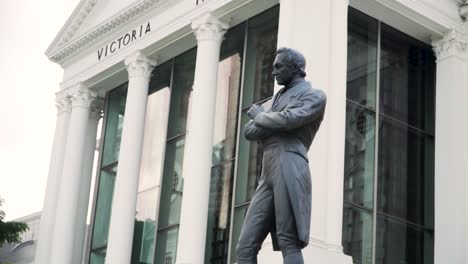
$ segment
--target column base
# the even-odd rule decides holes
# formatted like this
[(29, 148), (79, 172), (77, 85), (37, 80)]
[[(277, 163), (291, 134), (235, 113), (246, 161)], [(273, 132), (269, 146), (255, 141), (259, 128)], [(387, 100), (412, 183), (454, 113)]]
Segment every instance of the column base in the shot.
[[(304, 263), (316, 263), (339, 264), (353, 264), (352, 257), (344, 254), (341, 246), (327, 244), (320, 240), (311, 238), (311, 240), (308, 246), (302, 250), (303, 255), (304, 259)], [(280, 251), (273, 251), (271, 240), (267, 239), (264, 243), (260, 252), (258, 256), (258, 263), (281, 264), (283, 263), (283, 259)]]

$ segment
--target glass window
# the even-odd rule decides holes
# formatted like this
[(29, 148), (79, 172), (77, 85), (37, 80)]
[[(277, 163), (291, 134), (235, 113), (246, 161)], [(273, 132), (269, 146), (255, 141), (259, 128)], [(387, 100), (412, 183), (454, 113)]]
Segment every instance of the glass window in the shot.
[(419, 227), (384, 216), (378, 216), (376, 250), (376, 264), (392, 264), (397, 263), (420, 264), (425, 264), (434, 263), (434, 258), (433, 245), (434, 241), (433, 232)]
[(170, 139), (174, 137), (185, 133), (186, 125), (190, 94), (191, 93), (194, 79), (194, 72), (196, 60), (196, 49), (193, 49), (181, 55), (180, 55), (174, 59), (173, 81), (171, 89), (171, 103), (169, 117), (170, 122), (168, 128), (167, 138)]
[(124, 117), (126, 98), (127, 88), (128, 84), (125, 84), (113, 90), (109, 94), (109, 102), (108, 109), (106, 113), (106, 125), (104, 146), (103, 150), (102, 159), (102, 165), (103, 167), (115, 162), (117, 162), (119, 154), (120, 148), (120, 143), (122, 131)]
[(93, 225), (91, 248), (91, 263), (100, 263), (104, 261), (107, 244), (112, 203), (113, 193), (117, 169), (117, 163), (120, 145), (125, 106), (127, 87), (127, 83), (109, 92), (108, 100), (108, 107), (106, 111), (106, 122), (101, 167), (97, 186), (98, 190), (95, 208), (95, 213)]
[(380, 112), (385, 115), (401, 121), (431, 134), (434, 134), (435, 96), (435, 58), (432, 49), (404, 34), (382, 23), (381, 36), (380, 79)]
[(348, 67), (344, 189), (343, 240), (344, 251), (353, 256), (354, 263), (422, 263), (429, 264), (433, 262), (434, 196), (434, 162), (435, 58), (431, 47), (355, 10), (350, 7), (348, 19)]
[(109, 230), (109, 224), (112, 205), (113, 192), (115, 181), (117, 169), (117, 164), (115, 164), (105, 168), (101, 170), (101, 173), (99, 179), (98, 199), (97, 200), (96, 211), (93, 228), (93, 234), (92, 249), (100, 248), (107, 245), (108, 234)]
[(355, 104), (348, 101), (346, 109), (347, 112), (346, 121), (345, 154), (344, 187), (344, 200), (351, 203), (373, 209), (374, 184), (373, 175), (374, 177), (375, 140), (375, 113), (361, 106)]
[(416, 130), (387, 118), (382, 117), (380, 123), (379, 155), (378, 202), (378, 208), (379, 212), (383, 212), (406, 220), (410, 222), (429, 227), (433, 227), (434, 189), (434, 146), (433, 137)]
[(167, 132), (167, 138), (161, 187), (160, 204), (157, 227), (155, 264), (161, 264), (171, 262), (175, 263), (176, 257), (178, 226), (180, 222), (180, 214), (182, 198), (183, 184), (182, 171), (185, 133), (189, 103), (190, 94), (192, 89), (195, 71), (196, 49), (192, 49), (174, 58), (173, 77), (171, 88), (171, 100), (169, 110), (169, 116)]
[(248, 107), (254, 103), (267, 99), (273, 95), (274, 83), (274, 79), (272, 75), (272, 65), (275, 57), (276, 49), (278, 26), (279, 8), (275, 7), (253, 18), (248, 21), (248, 34), (246, 50), (246, 59), (245, 68), (244, 87), (242, 103), (242, 108)]
[(344, 253), (353, 256), (354, 263), (372, 264), (372, 235), (373, 219), (372, 212), (358, 208), (358, 207), (349, 205), (348, 203), (344, 203), (343, 222), (343, 232), (342, 236)]
[(351, 8), (348, 15), (354, 19), (349, 19), (348, 26), (348, 41), (347, 74), (347, 99), (362, 106), (375, 110), (376, 89), (377, 79), (377, 41), (378, 21), (367, 16)]

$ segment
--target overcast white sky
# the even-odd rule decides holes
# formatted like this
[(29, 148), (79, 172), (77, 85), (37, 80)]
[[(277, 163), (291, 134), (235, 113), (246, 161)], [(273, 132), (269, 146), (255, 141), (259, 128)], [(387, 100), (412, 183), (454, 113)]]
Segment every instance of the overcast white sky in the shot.
[(6, 203), (2, 207), (6, 214), (6, 219), (11, 220), (40, 211), (42, 207), (47, 178), (50, 154), (55, 126), (56, 109), (54, 100), (56, 92), (62, 79), (62, 69), (57, 64), (50, 62), (44, 54), (45, 50), (68, 19), (79, 0), (51, 0), (39, 1), (35, 0), (7, 1), (0, 2), (0, 153), (0, 197), (4, 199)]

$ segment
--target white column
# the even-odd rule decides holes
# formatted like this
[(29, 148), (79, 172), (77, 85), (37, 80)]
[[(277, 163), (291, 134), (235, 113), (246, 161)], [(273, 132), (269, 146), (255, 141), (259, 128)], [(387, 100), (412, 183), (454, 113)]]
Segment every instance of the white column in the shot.
[(54, 138), (49, 168), (48, 178), (43, 208), (41, 214), (41, 219), (38, 234), (38, 238), (35, 256), (35, 263), (50, 263), (50, 255), (53, 236), (53, 232), (55, 221), (58, 196), (60, 182), (63, 165), (63, 160), (67, 135), (70, 113), (70, 103), (68, 95), (68, 91), (63, 90), (63, 91), (56, 93), (57, 118)]
[(467, 197), (468, 189), (466, 184), (467, 178), (467, 138), (468, 132), (467, 91), (468, 85), (467, 80), (468, 52), (467, 48), (468, 42), (465, 35), (452, 31), (448, 31), (443, 39), (434, 43), (434, 48), (437, 56), (436, 99), (435, 164), (435, 226), (434, 245), (435, 263), (468, 263), (467, 255), (468, 223)]
[(147, 57), (140, 52), (137, 52), (125, 59), (125, 63), (128, 72), (129, 80), (121, 142), (118, 167), (112, 205), (108, 244), (106, 259), (106, 264), (126, 264), (130, 263), (132, 247), (138, 188), (140, 164), (142, 148), (149, 81), (153, 69), (156, 63), (155, 61)]
[[(278, 47), (288, 47), (293, 48), (304, 54), (307, 62), (306, 70), (308, 79), (313, 87), (323, 90), (327, 95), (327, 105), (324, 119), (309, 152), (312, 181), (312, 212), (310, 233), (311, 237), (309, 246), (303, 250), (305, 263), (352, 263), (351, 257), (344, 255), (342, 251), (343, 178), (344, 174), (345, 127), (346, 113), (346, 76), (347, 54), (347, 20), (348, 0), (281, 0), (278, 39)], [(265, 249), (259, 252), (259, 263), (281, 263), (281, 254), (275, 254), (271, 252), (271, 244), (267, 244)]]
[(73, 252), (76, 250), (77, 245), (75, 228), (79, 225), (78, 212), (80, 194), (80, 190), (82, 178), (84, 154), (84, 148), (90, 111), (90, 104), (96, 95), (80, 84), (69, 89), (72, 108), (70, 117), (63, 168), (57, 205), (53, 244), (51, 248), (51, 264), (60, 264), (64, 263), (77, 264), (81, 264), (81, 258), (74, 258)]
[(176, 262), (180, 264), (197, 264), (204, 263), (205, 244), (208, 212), (209, 193), (212, 158), (212, 148), (214, 124), (214, 115), (216, 99), (217, 77), (220, 49), (220, 45), (228, 25), (208, 13), (192, 23), (192, 28), (198, 40), (197, 57), (193, 89), (191, 99), (190, 117), (188, 121), (185, 144), (183, 167), (182, 173), (184, 180), (180, 225), (178, 243), (177, 258)]
[(84, 144), (83, 159), (82, 173), (80, 185), (80, 193), (77, 211), (77, 225), (75, 228), (75, 237), (76, 245), (74, 249), (74, 254), (73, 259), (79, 261), (80, 264), (84, 256), (83, 253), (86, 245), (85, 240), (87, 229), (87, 217), (90, 195), (91, 184), (94, 161), (94, 156), (96, 149), (96, 137), (99, 120), (102, 115), (103, 105), (104, 101), (100, 98), (96, 98), (91, 104), (87, 128), (86, 137)]

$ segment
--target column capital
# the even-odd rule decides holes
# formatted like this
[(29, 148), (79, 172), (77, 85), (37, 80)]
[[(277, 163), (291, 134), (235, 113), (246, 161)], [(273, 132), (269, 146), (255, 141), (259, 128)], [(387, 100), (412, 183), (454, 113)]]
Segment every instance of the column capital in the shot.
[(433, 48), (437, 58), (438, 62), (450, 57), (455, 56), (461, 59), (466, 59), (468, 58), (467, 54), (468, 50), (468, 40), (466, 35), (459, 32), (455, 30), (451, 29), (451, 30), (447, 31), (442, 38), (438, 40), (432, 41)]
[(140, 51), (136, 51), (136, 52), (132, 54), (125, 58), (124, 62), (126, 66), (129, 78), (140, 77), (149, 78), (151, 75), (152, 70), (153, 70), (157, 63), (157, 61), (148, 57), (145, 55)]
[(55, 104), (57, 108), (57, 113), (58, 115), (65, 112), (70, 112), (71, 109), (70, 104), (71, 104), (68, 91), (66, 90), (61, 90), (54, 95), (56, 95), (55, 100)]
[(69, 88), (68, 89), (70, 99), (72, 108), (77, 107), (79, 107), (90, 108), (92, 103), (96, 98), (97, 96), (96, 92), (92, 91), (81, 83), (79, 83)]
[(223, 22), (216, 17), (210, 13), (207, 13), (193, 21), (191, 25), (193, 32), (197, 38), (198, 42), (203, 41), (210, 40), (217, 41), (221, 41), (225, 33), (229, 26), (228, 23)]

